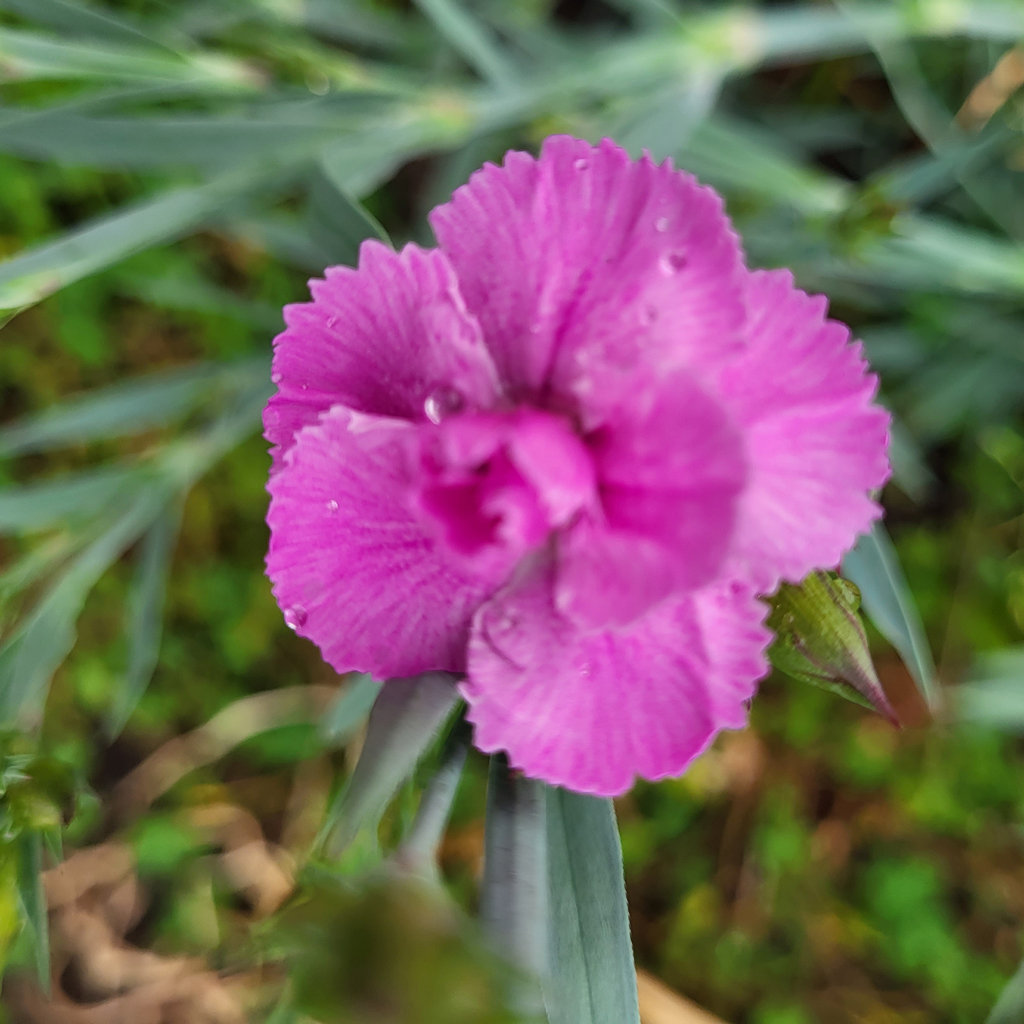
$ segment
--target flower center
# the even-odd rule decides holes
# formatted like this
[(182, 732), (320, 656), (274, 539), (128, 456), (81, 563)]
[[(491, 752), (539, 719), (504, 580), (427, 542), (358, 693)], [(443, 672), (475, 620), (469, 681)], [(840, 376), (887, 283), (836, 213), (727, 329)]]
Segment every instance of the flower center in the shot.
[(542, 544), (551, 532), (569, 522), (581, 508), (595, 500), (595, 473), (591, 456), (568, 422), (557, 415), (530, 409), (519, 409), (508, 413), (472, 412), (449, 415), (423, 436), (421, 481), (417, 496), (420, 508), (432, 520), (443, 540), (454, 550), (469, 559), (497, 557), (513, 565), (525, 552)]

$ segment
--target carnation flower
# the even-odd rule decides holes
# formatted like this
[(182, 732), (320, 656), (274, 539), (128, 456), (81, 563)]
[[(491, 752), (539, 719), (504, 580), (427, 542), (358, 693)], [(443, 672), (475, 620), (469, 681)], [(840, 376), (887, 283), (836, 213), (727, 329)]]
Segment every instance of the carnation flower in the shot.
[(479, 748), (507, 751), (511, 764), (528, 775), (590, 794), (619, 795), (638, 775), (652, 780), (682, 772), (721, 729), (744, 726), (749, 699), (767, 668), (763, 594), (816, 568), (834, 566), (880, 513), (870, 494), (887, 479), (887, 414), (872, 402), (877, 383), (844, 325), (826, 319), (826, 300), (798, 291), (787, 271), (749, 271), (717, 193), (667, 164), (633, 160), (613, 143), (551, 137), (538, 157), (510, 151), (501, 167), (487, 164), (430, 216), (439, 248), (394, 251), (375, 241), (363, 243), (358, 269), (332, 268), (311, 285), (313, 302), (285, 308), (286, 329), (276, 340), (272, 379), (279, 386), (265, 413), (266, 436), (273, 444), (268, 571), (289, 626), (318, 645), (332, 667), (387, 679), (438, 669), (458, 673)]

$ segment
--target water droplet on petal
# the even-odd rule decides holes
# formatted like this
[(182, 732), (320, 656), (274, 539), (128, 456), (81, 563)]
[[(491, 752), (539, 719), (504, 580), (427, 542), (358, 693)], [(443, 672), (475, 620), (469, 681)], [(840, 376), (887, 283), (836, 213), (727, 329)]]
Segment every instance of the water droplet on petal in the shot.
[(588, 166), (588, 161), (583, 158), (578, 158), (574, 163), (574, 167), (578, 170), (585, 170)]
[(587, 662), (585, 662), (580, 665), (579, 670), (580, 675), (585, 678), (591, 676), (591, 665)]
[(305, 624), (307, 617), (306, 610), (300, 605), (294, 605), (284, 610), (284, 619), (288, 628), (294, 631), (301, 627)]
[(673, 250), (663, 256), (660, 262), (661, 269), (664, 274), (669, 275), (675, 274), (683, 268), (687, 262), (687, 256), (682, 250)]
[(339, 507), (338, 503), (335, 499), (330, 499), (326, 504), (328, 511), (332, 513), (337, 511)]
[(327, 319), (326, 324), (326, 329), (332, 329), (337, 322), (338, 318), (334, 316), (332, 316)]
[(301, 390), (306, 391), (304, 390), (308, 390), (309, 385), (305, 383), (301, 385)]
[(438, 424), (448, 416), (459, 411), (463, 408), (464, 400), (460, 392), (447, 384), (433, 389), (424, 400), (424, 414), (431, 423)]
[(670, 224), (668, 217), (661, 217), (656, 221), (655, 226), (656, 230), (661, 233), (666, 232)]
[(283, 378), (281, 372), (275, 372), (271, 374), (271, 380), (275, 385), (280, 384)]

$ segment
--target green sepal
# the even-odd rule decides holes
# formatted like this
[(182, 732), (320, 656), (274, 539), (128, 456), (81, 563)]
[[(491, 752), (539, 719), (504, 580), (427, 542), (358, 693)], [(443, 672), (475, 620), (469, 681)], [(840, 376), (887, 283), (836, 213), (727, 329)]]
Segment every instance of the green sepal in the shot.
[(863, 706), (876, 710), (894, 724), (900, 724), (877, 677), (871, 657), (863, 624), (859, 615), (860, 593), (856, 586), (834, 572), (815, 571), (808, 575), (799, 585), (783, 584), (770, 599), (771, 611), (766, 622), (776, 635), (768, 653), (772, 666), (793, 678), (826, 689)]

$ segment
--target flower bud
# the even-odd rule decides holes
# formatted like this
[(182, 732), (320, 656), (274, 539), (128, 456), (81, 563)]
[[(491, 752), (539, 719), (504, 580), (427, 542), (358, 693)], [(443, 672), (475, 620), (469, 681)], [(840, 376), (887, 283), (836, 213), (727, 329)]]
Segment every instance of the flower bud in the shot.
[(769, 600), (772, 608), (766, 623), (777, 636), (767, 653), (773, 666), (793, 678), (827, 689), (859, 704), (876, 710), (898, 727), (899, 722), (876, 675), (859, 613), (860, 594), (855, 585), (832, 572), (811, 572), (799, 585), (783, 584)]

